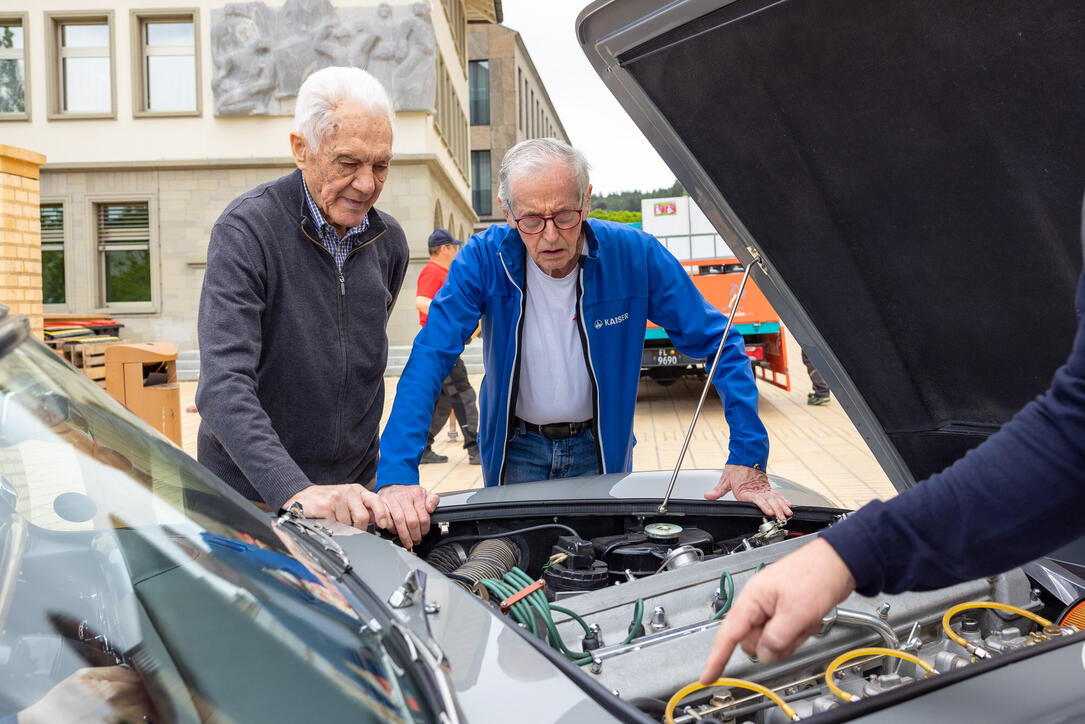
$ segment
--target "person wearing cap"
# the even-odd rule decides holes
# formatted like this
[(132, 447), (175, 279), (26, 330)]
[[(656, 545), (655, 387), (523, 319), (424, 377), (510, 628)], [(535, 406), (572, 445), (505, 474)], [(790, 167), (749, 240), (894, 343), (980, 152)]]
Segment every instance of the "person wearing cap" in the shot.
[[(432, 446), (436, 436), (449, 418), (450, 410), (454, 410), (463, 434), (463, 445), (468, 453), (469, 464), (481, 465), (477, 444), (478, 414), (475, 392), (469, 380), (466, 368), (461, 358), (457, 357), (451, 372), (444, 380), (434, 408), (429, 429), (427, 443), (419, 462), (423, 464), (447, 462), (448, 458), (433, 451)], [(429, 236), (428, 243), (430, 260), (420, 272), (417, 283), (417, 294), (415, 304), (419, 312), (420, 323), (423, 327), (427, 324), (428, 312), (433, 299), (446, 280), (449, 266), (463, 244), (462, 240), (455, 239), (448, 230), (439, 227)]]
[[(413, 343), (381, 441), (376, 487), (418, 484), (418, 461), (424, 448), (432, 404), (467, 339), (481, 319), (485, 372), (480, 395), (479, 445), (485, 486), (586, 475), (629, 472), (632, 465), (634, 419), (646, 322), (650, 319), (665, 329), (679, 351), (696, 359), (711, 358), (722, 344), (727, 317), (704, 300), (682, 265), (655, 237), (626, 225), (588, 218), (591, 191), (587, 161), (581, 152), (555, 139), (531, 139), (517, 144), (503, 157), (499, 177), (499, 197), (507, 221), (472, 237), (449, 265), (448, 278), (429, 307), (429, 320)], [(711, 501), (733, 492), (735, 499), (756, 503), (764, 513), (782, 518), (792, 513), (787, 500), (772, 488), (764, 471), (770, 443), (757, 411), (758, 391), (741, 334), (732, 327), (713, 378), (729, 428), (729, 455), (717, 484), (703, 495)], [(413, 526), (420, 530), (429, 520), (420, 516)]]

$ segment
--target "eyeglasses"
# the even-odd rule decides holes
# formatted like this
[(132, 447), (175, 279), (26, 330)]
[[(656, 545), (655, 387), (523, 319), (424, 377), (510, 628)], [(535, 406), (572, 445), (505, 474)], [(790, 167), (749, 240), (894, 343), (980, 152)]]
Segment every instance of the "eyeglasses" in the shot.
[(547, 221), (553, 221), (555, 227), (560, 230), (567, 230), (575, 227), (582, 221), (583, 209), (563, 210), (551, 216), (529, 215), (514, 219), (519, 232), (531, 235), (542, 233), (545, 228)]

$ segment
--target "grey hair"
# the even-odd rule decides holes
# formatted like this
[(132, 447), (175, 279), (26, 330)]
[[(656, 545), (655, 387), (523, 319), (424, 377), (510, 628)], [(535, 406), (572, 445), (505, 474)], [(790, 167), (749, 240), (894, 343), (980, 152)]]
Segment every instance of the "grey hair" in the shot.
[(584, 154), (570, 145), (553, 138), (528, 139), (517, 144), (507, 152), (502, 160), (499, 175), (499, 184), (498, 197), (504, 208), (512, 214), (514, 201), (511, 190), (512, 180), (532, 171), (536, 171), (555, 163), (564, 164), (573, 174), (576, 180), (579, 199), (581, 203), (588, 190), (590, 166)]
[(387, 92), (376, 78), (362, 69), (351, 67), (327, 67), (310, 74), (305, 80), (297, 94), (294, 121), (294, 131), (304, 137), (311, 149), (316, 152), (328, 135), (332, 115), (343, 101), (357, 103), (376, 115), (385, 114), (394, 131), (395, 115)]

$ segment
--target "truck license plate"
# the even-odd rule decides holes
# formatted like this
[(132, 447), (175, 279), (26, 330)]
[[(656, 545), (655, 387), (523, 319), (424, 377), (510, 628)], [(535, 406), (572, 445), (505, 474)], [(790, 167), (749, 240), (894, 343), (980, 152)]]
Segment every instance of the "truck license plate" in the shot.
[(662, 348), (657, 350), (656, 359), (657, 366), (675, 366), (681, 364), (681, 357), (674, 348)]

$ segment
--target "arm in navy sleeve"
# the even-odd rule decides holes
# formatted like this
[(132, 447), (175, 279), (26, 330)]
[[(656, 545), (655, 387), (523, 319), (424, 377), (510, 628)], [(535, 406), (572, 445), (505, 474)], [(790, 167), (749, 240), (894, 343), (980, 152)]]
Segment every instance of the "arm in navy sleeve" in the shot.
[(947, 469), (888, 502), (873, 502), (822, 534), (851, 570), (861, 594), (931, 589), (982, 576), (995, 574), (1039, 557), (1085, 534), (1085, 359), (1085, 273), (1077, 288), (1078, 329), (1069, 361), (1055, 373), (1050, 389), (1022, 410), (998, 432)]

